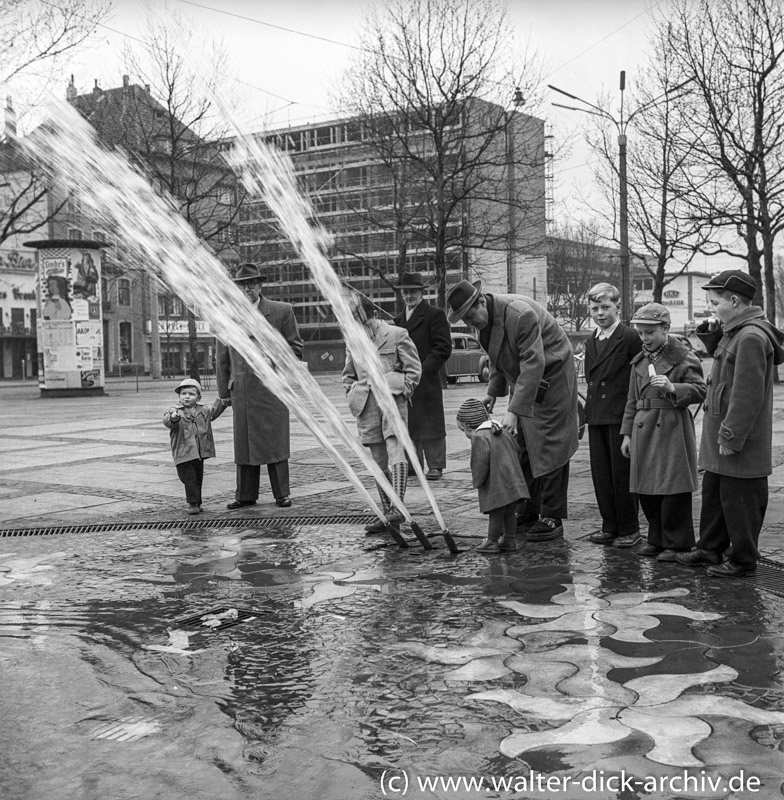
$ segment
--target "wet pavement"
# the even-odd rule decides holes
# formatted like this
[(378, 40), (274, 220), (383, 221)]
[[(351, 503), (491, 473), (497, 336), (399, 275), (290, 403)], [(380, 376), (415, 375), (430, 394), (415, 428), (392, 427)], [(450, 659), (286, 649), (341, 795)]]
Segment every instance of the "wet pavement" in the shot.
[[(230, 421), (224, 416), (215, 424), (219, 458), (206, 463), (206, 514), (187, 518), (160, 417), (173, 395), (170, 384), (110, 385), (108, 398), (39, 401), (32, 387), (0, 387), (5, 418), (0, 469), (0, 701), (0, 797), (16, 799), (295, 798), (366, 800), (393, 796), (445, 798), (666, 798), (781, 797), (784, 778), (784, 688), (782, 677), (784, 558), (779, 535), (784, 521), (780, 469), (774, 473), (762, 550), (770, 560), (757, 577), (725, 582), (695, 570), (589, 544), (587, 537), (597, 526), (584, 444), (572, 463), (572, 512), (563, 541), (523, 545), (516, 554), (487, 557), (470, 550), (485, 534), (486, 518), (477, 512), (462, 434), (449, 432), (449, 471), (432, 488), (463, 552), (451, 557), (438, 536), (429, 554), (414, 544), (407, 550), (362, 533), (363, 503), (306, 435), (293, 424), (292, 509), (278, 509), (268, 495), (242, 519), (225, 509), (233, 488)], [(421, 489), (410, 488), (410, 508), (427, 532), (437, 533)], [(459, 384), (445, 393), (448, 419), (466, 396), (483, 396), (479, 384)], [(774, 452), (784, 462), (784, 390), (777, 389)], [(338, 377), (319, 378), (338, 405), (343, 400)], [(343, 523), (309, 522), (339, 515)], [(292, 524), (262, 524), (280, 517)]]

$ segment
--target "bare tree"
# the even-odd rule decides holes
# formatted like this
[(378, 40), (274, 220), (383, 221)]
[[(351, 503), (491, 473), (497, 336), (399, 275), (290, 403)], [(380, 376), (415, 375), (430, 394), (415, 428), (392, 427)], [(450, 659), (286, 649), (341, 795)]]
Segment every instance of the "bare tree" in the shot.
[[(762, 285), (767, 299), (764, 303), (768, 317), (774, 322), (776, 310), (775, 294), (774, 241), (784, 226), (784, 75), (782, 68), (784, 53), (784, 11), (778, 0), (680, 0), (671, 15), (659, 20), (658, 31), (682, 79), (691, 81), (685, 113), (693, 124), (681, 129), (677, 138), (679, 146), (690, 148), (698, 159), (698, 166), (692, 166), (689, 196), (693, 218), (720, 231), (704, 249), (708, 253), (722, 252), (745, 258), (749, 271), (760, 287), (756, 300), (763, 304)], [(744, 244), (745, 252), (733, 244), (737, 236)]]
[(428, 253), (435, 268), (438, 303), (444, 305), (447, 268), (464, 269), (459, 260), (467, 251), (495, 251), (501, 258), (544, 245), (544, 149), (543, 122), (508, 107), (516, 86), (518, 101), (534, 96), (540, 79), (533, 58), (526, 61), (522, 70), (515, 73), (508, 47), (512, 39), (504, 8), (487, 0), (395, 0), (369, 13), (362, 30), (358, 55), (350, 66), (335, 101), (358, 122), (355, 133), (380, 165), (368, 183), (374, 187), (375, 197), (362, 197), (352, 211), (386, 237), (386, 250), (397, 251), (396, 271), (403, 272), (409, 251)]
[(611, 256), (607, 248), (599, 245), (597, 237), (593, 230), (596, 226), (586, 224), (577, 226), (565, 226), (554, 233), (547, 241), (547, 260), (549, 309), (558, 320), (575, 331), (582, 330), (590, 317), (588, 295), (590, 288), (598, 282), (605, 281), (617, 284), (620, 272), (619, 260)]
[[(197, 33), (189, 30), (183, 18), (177, 18), (176, 27), (181, 31), (181, 39), (174, 35), (172, 27), (151, 21), (143, 45), (129, 46), (124, 54), (128, 72), (138, 76), (144, 85), (132, 84), (126, 75), (122, 89), (104, 93), (99, 90), (78, 99), (80, 109), (96, 128), (101, 139), (110, 145), (123, 147), (148, 175), (153, 185), (164, 190), (174, 198), (181, 213), (203, 242), (220, 258), (222, 254), (233, 253), (236, 242), (236, 224), (242, 203), (237, 200), (241, 190), (224, 157), (228, 131), (217, 119), (212, 99), (217, 93), (219, 81), (224, 75), (227, 59), (222, 45), (209, 40), (201, 42), (202, 50), (199, 62), (209, 65), (204, 74), (197, 73), (180, 50), (181, 41), (201, 41)], [(195, 310), (189, 307), (189, 374), (198, 379), (197, 333)]]
[(0, 0), (0, 84), (7, 84), (21, 75), (45, 66), (52, 67), (62, 55), (85, 43), (92, 35), (109, 10), (109, 3), (98, 0), (58, 0), (54, 2), (24, 2), (20, 0)]
[(47, 198), (49, 186), (45, 175), (18, 147), (16, 113), (10, 94), (13, 90), (22, 93), (35, 83), (39, 88), (68, 52), (87, 42), (108, 12), (108, 4), (99, 0), (61, 0), (57, 2), (21, 2), (17, 0), (0, 0), (0, 82), (9, 94), (4, 112), (5, 126), (0, 135), (0, 244), (19, 235), (32, 233), (44, 227), (62, 209), (62, 202), (50, 205)]
[[(628, 123), (627, 179), (629, 251), (653, 278), (653, 300), (660, 303), (665, 286), (685, 271), (710, 238), (711, 227), (691, 214), (690, 195), (694, 182), (686, 177), (696, 161), (693, 145), (676, 140), (676, 133), (686, 126), (693, 127), (679, 98), (685, 87), (681, 86), (666, 49), (655, 47), (651, 65), (633, 95), (632, 112)], [(620, 244), (619, 215), (619, 168), (616, 152), (616, 130), (602, 118), (587, 137), (591, 147), (600, 156), (595, 176), (608, 210), (603, 219), (605, 231), (610, 230), (609, 239)]]

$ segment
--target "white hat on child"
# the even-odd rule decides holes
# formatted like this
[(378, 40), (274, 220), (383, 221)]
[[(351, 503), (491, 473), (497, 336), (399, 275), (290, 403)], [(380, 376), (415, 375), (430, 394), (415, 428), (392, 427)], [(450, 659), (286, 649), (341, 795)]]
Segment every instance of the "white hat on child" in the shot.
[(190, 378), (186, 378), (180, 382), (180, 383), (174, 390), (178, 395), (183, 388), (195, 388), (200, 396), (202, 393), (202, 388), (200, 384), (197, 380)]

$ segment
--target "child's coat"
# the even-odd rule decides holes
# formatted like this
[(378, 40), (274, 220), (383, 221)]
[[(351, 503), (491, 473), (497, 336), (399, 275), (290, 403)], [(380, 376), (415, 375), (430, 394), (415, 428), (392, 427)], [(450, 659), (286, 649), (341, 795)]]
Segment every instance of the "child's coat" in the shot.
[(497, 422), (489, 420), (476, 427), (471, 438), (471, 466), (473, 487), (477, 489), (481, 513), (486, 513), (505, 506), (529, 495), (519, 462), (519, 451), (515, 439), (507, 430), (500, 427)]
[[(179, 403), (173, 408), (164, 413), (163, 424), (170, 429), (170, 437), (172, 453), (175, 465), (197, 459), (204, 459), (216, 456), (211, 422), (223, 413), (225, 407), (220, 398), (216, 400), (210, 408), (197, 403), (192, 409), (187, 409)], [(171, 413), (175, 408), (180, 417), (179, 422), (172, 422)]]

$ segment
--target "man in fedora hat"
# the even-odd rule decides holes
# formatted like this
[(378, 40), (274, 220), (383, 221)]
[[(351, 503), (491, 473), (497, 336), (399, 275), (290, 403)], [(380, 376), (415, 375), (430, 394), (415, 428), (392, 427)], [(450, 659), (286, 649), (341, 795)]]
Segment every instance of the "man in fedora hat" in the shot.
[(759, 555), (758, 543), (768, 501), (768, 476), (772, 471), (772, 413), (773, 379), (776, 365), (784, 363), (784, 334), (768, 322), (762, 308), (752, 304), (758, 288), (755, 279), (740, 270), (725, 270), (703, 285), (716, 318), (703, 322), (695, 331), (714, 358), (705, 405), (699, 460), (703, 473), (700, 535), (694, 551), (677, 555), (677, 562), (691, 566), (707, 565), (707, 573), (716, 577), (736, 578), (754, 572)]
[[(287, 407), (270, 391), (236, 350), (219, 342), (217, 352), (217, 383), (219, 395), (225, 402), (231, 401), (233, 409), (233, 425), (235, 460), (237, 467), (235, 500), (226, 507), (233, 509), (254, 505), (259, 495), (260, 465), (266, 464), (273, 493), (277, 506), (291, 507), (288, 461), (290, 454), (289, 413)], [(261, 294), (261, 283), (266, 280), (255, 264), (245, 263), (238, 266), (234, 279), (250, 301), (275, 329), (281, 332), (298, 358), (302, 358), (303, 348), (292, 306), (288, 303), (269, 300)]]
[(425, 460), (428, 468), (426, 478), (431, 481), (440, 480), (446, 465), (446, 433), (440, 372), (451, 353), (452, 348), (450, 327), (445, 312), (424, 299), (424, 281), (421, 273), (403, 273), (396, 287), (401, 291), (406, 307), (402, 313), (395, 317), (395, 324), (405, 329), (416, 347), (422, 366), (422, 376), (413, 394), (408, 415), (408, 429), (420, 462), (424, 466)]
[(578, 415), (577, 382), (572, 347), (566, 335), (552, 315), (537, 302), (524, 296), (482, 293), (480, 280), (473, 283), (463, 280), (452, 287), (447, 298), (451, 311), (447, 314), (451, 324), (461, 320), (478, 329), (480, 342), (490, 356), (492, 369), (484, 405), (492, 412), (497, 397), (511, 394), (502, 425), (517, 435), (521, 465), (531, 497), (518, 511), (518, 529), (526, 530), (528, 541), (544, 541), (564, 535), (562, 521), (567, 515), (567, 496), (570, 458), (578, 448)]

